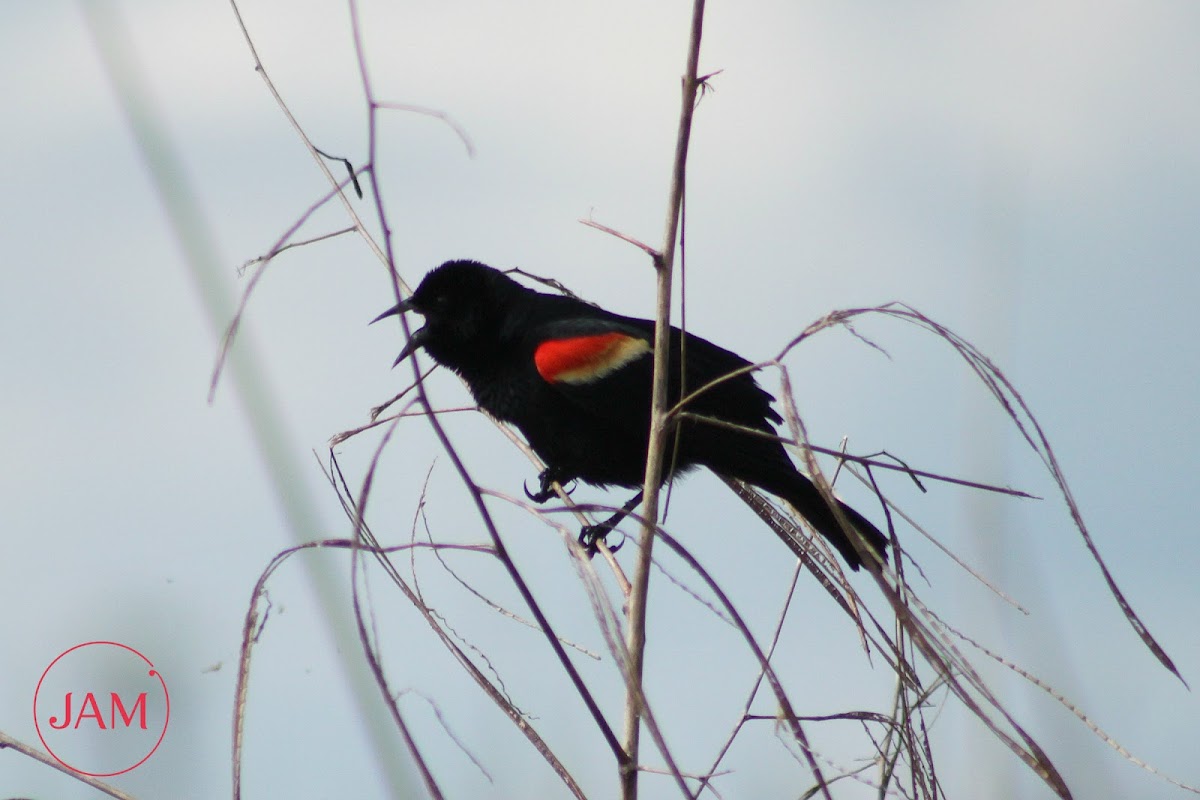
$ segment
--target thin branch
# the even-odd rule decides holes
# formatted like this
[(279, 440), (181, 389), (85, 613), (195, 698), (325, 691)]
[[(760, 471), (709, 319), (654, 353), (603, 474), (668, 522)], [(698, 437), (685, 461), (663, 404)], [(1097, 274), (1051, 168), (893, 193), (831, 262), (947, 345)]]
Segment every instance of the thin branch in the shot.
[(664, 255), (659, 251), (637, 239), (591, 219), (580, 219), (577, 221), (586, 226), (596, 229), (613, 236), (637, 247), (645, 252), (656, 264), (660, 264)]
[[(863, 558), (868, 570), (897, 616), (897, 623), (938, 674), (948, 676), (948, 687), (973, 714), (1007, 747), (1044, 781), (1059, 797), (1070, 798), (1071, 794), (1063, 778), (1038, 742), (1020, 725), (994, 694), (970, 663), (937, 626), (926, 624), (914, 614), (914, 610), (928, 620), (927, 610), (899, 573), (877, 559), (852, 526), (848, 525), (839, 506), (833, 502), (832, 491), (812, 452), (806, 448), (808, 438), (803, 422), (796, 412), (786, 369), (781, 369), (785, 418), (793, 436), (804, 445), (800, 450), (813, 483), (827, 499), (844, 532)], [(1015, 732), (1016, 738), (1005, 731), (971, 692), (973, 691)], [(893, 547), (897, 545), (894, 532), (889, 524)], [(897, 650), (897, 664), (904, 660), (902, 652)], [(898, 558), (897, 568), (903, 567)]]
[(246, 261), (239, 269), (239, 275), (243, 274), (246, 269), (269, 260), (288, 250), (313, 244), (357, 231), (352, 225), (344, 228), (300, 241), (293, 242), (274, 248), (269, 252)]
[(453, 130), (465, 147), (468, 157), (474, 158), (476, 151), (474, 145), (467, 132), (455, 119), (445, 112), (427, 107), (403, 103), (378, 101), (373, 104), (375, 108), (402, 111), (427, 116), (440, 120)]
[(260, 259), (258, 264), (242, 291), (236, 311), (226, 328), (210, 379), (208, 402), (213, 402), (219, 380), (240, 327), (241, 322), (250, 298), (275, 255), (284, 250), (284, 246), (309, 218), (334, 197), (342, 195), (345, 187), (351, 182), (352, 177), (336, 184), (302, 214), (275, 243), (265, 256)]
[[(442, 569), (458, 584), (467, 592), (487, 607), (498, 614), (528, 628), (541, 632), (536, 623), (521, 616), (488, 597), (460, 575), (441, 555), (440, 551), (435, 548), (432, 552)], [(596, 653), (580, 644), (560, 636), (560, 641), (577, 652), (596, 661), (600, 661), (600, 656)], [(425, 521), (425, 530), (431, 544), (433, 541), (422, 507), (421, 514), (422, 520)], [(516, 505), (521, 505), (515, 498), (503, 497)], [(485, 491), (491, 496), (500, 496), (497, 492)]]
[[(711, 779), (719, 774), (718, 769), (746, 722), (753, 718), (749, 712), (765, 677), (766, 667), (761, 667), (748, 693), (740, 718), (718, 752), (712, 764), (701, 780), (701, 792), (710, 786)], [(803, 566), (801, 561), (797, 561), (769, 647), (765, 654), (767, 663), (769, 663), (779, 642), (787, 615), (791, 605)]]
[(948, 631), (977, 649), (985, 655), (1018, 675), (1048, 695), (1072, 714), (1103, 742), (1130, 763), (1177, 787), (1193, 794), (1200, 794), (1200, 788), (1171, 777), (1150, 764), (1134, 755), (1075, 704), (1059, 691), (1044, 681), (1000, 654), (990, 649), (975, 639), (943, 622), (942, 623)]
[(1186, 686), (1186, 682), (1172, 660), (1128, 602), (1096, 546), (1055, 454), (1039, 422), (1021, 395), (1003, 372), (975, 346), (958, 334), (917, 310), (902, 303), (890, 303), (879, 306), (844, 309), (832, 312), (813, 323), (785, 346), (776, 360), (780, 360), (793, 348), (807, 338), (827, 328), (838, 326), (848, 327), (851, 320), (861, 315), (878, 314), (912, 324), (933, 334), (950, 345), (967, 364), (1000, 405), (1030, 447), (1041, 460), (1055, 482), (1087, 550), (1098, 567), (1111, 594), (1129, 623), (1147, 648), (1163, 666)]
[[(619, 765), (624, 770), (629, 758), (606, 719), (595, 698), (570, 658), (529, 586), (510, 556), (480, 491), (436, 415), (428, 415), (427, 420), (467, 490), (500, 560), (523, 601), (530, 610), (547, 641)], [(376, 164), (378, 136), (376, 114), (380, 107), (375, 96), (367, 64), (357, 0), (350, 0), (349, 5), (354, 46), (362, 87), (368, 103), (368, 163)], [(377, 220), (383, 233), (385, 262), (393, 279), (394, 295), (399, 302), (402, 283), (396, 270), (391, 232), (376, 169), (371, 169), (369, 176), (375, 201)], [(425, 408), (433, 408), (421, 379), (419, 358), (414, 356), (410, 361), (419, 401)], [(405, 315), (397, 315), (406, 338), (412, 335)]]
[(686, 548), (664, 530), (657, 528), (657, 534), (664, 544), (679, 556), (704, 582), (717, 598), (751, 650), (780, 707), (780, 719), (787, 723), (793, 738), (802, 749), (814, 778), (826, 800), (833, 800), (827, 789), (827, 782), (823, 777), (805, 733), (777, 674), (771, 665), (769, 657), (762, 649), (727, 594)]
[[(326, 162), (293, 114), (269, 76), (245, 24), (236, 0), (230, 0), (233, 11), (244, 39), (253, 59), (255, 71), (259, 73), (278, 107), (284, 114), (296, 134), (302, 141), (329, 184), (339, 188), (336, 194), (341, 201), (344, 209), (365, 242), (381, 262), (388, 263), (380, 247), (369, 234), (352, 203), (342, 190), (343, 185), (335, 179)], [(373, 158), (369, 163), (374, 164)]]
[[(547, 762), (572, 794), (581, 800), (585, 797), (582, 789), (530, 722), (500, 690), (495, 687), (470, 658), (447, 633), (431, 611), (418, 597), (380, 547), (369, 526), (362, 520), (361, 537), (375, 547), (370, 551), (393, 583), (420, 614), (443, 645), (489, 698), (497, 705)], [(331, 450), (330, 455), (331, 463), (343, 487), (338, 493), (345, 513), (351, 521), (363, 519), (347, 486), (336, 457)], [(449, 549), (477, 549), (495, 556), (495, 549), (489, 546), (440, 546)], [(325, 476), (337, 491), (339, 485), (331, 472), (326, 469)], [(373, 461), (368, 470), (374, 470), (377, 462)]]
[[(398, 731), (403, 739), (413, 761), (417, 766), (428, 793), (437, 800), (444, 796), (433, 774), (400, 710), (394, 695), (390, 689), (378, 651), (372, 643), (364, 620), (358, 576), (361, 569), (361, 546), (366, 539), (364, 535), (366, 527), (363, 518), (379, 458), (399, 424), (399, 420), (390, 426), (376, 447), (371, 460), (369, 472), (363, 482), (354, 517), (354, 548), (351, 554), (351, 570), (350, 581), (354, 614), (360, 642), (370, 668)], [(370, 543), (375, 543), (372, 536)]]
[(136, 798), (94, 777), (77, 772), (67, 767), (51, 755), (40, 750), (0, 731), (0, 750), (11, 749), (45, 765), (61, 772), (101, 792), (119, 800), (136, 800)]
[[(685, 188), (686, 165), (698, 84), (698, 61), (703, 28), (704, 0), (693, 0), (687, 60), (682, 88), (681, 107), (666, 217), (666, 229), (660, 256), (656, 261), (657, 293), (650, 426), (644, 482), (643, 525), (630, 598), (626, 640), (629, 657), (624, 735), (624, 747), (627, 757), (621, 777), (621, 792), (624, 800), (637, 800), (640, 724), (646, 710), (642, 685), (645, 645), (645, 628), (653, 543), (659, 510), (659, 495), (668, 433), (668, 382), (672, 272)], [(686, 797), (691, 795), (683, 778), (677, 772), (676, 779)], [(660, 743), (665, 758), (668, 754)]]
[(429, 705), (439, 723), (448, 737), (454, 744), (471, 762), (490, 783), (495, 783), (494, 778), (479, 759), (472, 753), (470, 749), (454, 731), (445, 717), (440, 706), (434, 699), (423, 693), (412, 689), (405, 689), (396, 696), (397, 701), (406, 694), (411, 694), (421, 698)]
[(428, 415), (442, 415), (454, 413), (472, 412), (477, 411), (477, 407), (469, 406), (440, 409), (407, 411), (380, 418), (359, 427), (340, 432), (330, 438), (330, 444), (336, 446), (364, 432), (400, 419), (411, 417), (424, 417)]
[[(237, 800), (241, 797), (242, 756), (244, 749), (244, 724), (248, 694), (252, 651), (261, 636), (267, 617), (259, 614), (258, 604), (266, 595), (266, 583), (278, 568), (293, 555), (299, 552), (312, 549), (338, 549), (365, 550), (379, 555), (406, 550), (412, 547), (430, 547), (427, 543), (407, 544), (384, 548), (365, 546), (348, 539), (327, 539), (289, 547), (276, 554), (262, 572), (253, 589), (244, 622), (234, 702), (232, 749), (233, 787), (233, 797)], [(435, 545), (438, 547), (479, 551), (484, 549), (476, 545)]]

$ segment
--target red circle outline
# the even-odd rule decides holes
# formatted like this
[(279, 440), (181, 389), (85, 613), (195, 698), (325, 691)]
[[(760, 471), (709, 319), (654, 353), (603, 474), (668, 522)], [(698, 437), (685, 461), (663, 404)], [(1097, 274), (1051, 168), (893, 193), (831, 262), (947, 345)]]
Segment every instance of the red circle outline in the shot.
[[(162, 675), (154, 668), (154, 664), (139, 651), (122, 643), (111, 641), (92, 641), (79, 644), (60, 653), (43, 672), (38, 681), (33, 700), (33, 713), (35, 726), (39, 739), (50, 755), (63, 766), (76, 773), (93, 777), (111, 777), (129, 772), (145, 763), (156, 751), (164, 738), (169, 723), (170, 713), (169, 693)], [(87, 772), (71, 765), (54, 753), (43, 736), (38, 718), (37, 707), (39, 692), (46, 676), (59, 660), (74, 651), (91, 645), (108, 645), (118, 647), (135, 654), (150, 667), (149, 676), (157, 678), (162, 688), (165, 702), (165, 714), (162, 731), (154, 746), (141, 760), (129, 767), (118, 771), (105, 773), (99, 772)]]

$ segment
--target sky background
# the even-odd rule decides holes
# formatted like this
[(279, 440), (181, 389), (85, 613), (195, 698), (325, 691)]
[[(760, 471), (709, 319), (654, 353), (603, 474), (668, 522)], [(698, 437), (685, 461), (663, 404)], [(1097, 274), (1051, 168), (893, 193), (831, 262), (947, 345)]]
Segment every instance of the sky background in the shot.
[[(274, 554), (298, 540), (351, 533), (318, 463), (334, 434), (360, 424), (409, 377), (388, 367), (402, 343), (395, 327), (365, 323), (394, 302), (387, 272), (360, 239), (349, 235), (284, 254), (264, 275), (213, 403), (206, 400), (221, 329), (246, 281), (238, 267), (267, 250), (328, 187), (259, 78), (228, 3), (174, 0), (101, 4), (91, 29), (79, 3), (5, 4), (0, 27), (3, 277), (0, 287), (0, 487), (0, 642), (0, 731), (36, 744), (30, 708), (36, 679), (59, 652), (84, 641), (110, 638), (140, 649), (161, 667), (172, 693), (172, 726), (158, 754), (116, 784), (142, 798), (228, 795), (230, 724), (242, 623), (255, 580)], [(835, 308), (906, 301), (991, 354), (1040, 419), (1096, 541), (1127, 597), (1193, 687), (1200, 679), (1195, 489), (1200, 387), (1200, 225), (1200, 7), (1177, 2), (710, 4), (700, 70), (721, 72), (696, 115), (689, 174), (686, 303), (688, 328), (756, 360), (771, 358), (808, 323)], [(472, 138), (474, 159), (448, 127), (431, 118), (390, 112), (379, 125), (379, 174), (401, 274), (411, 283), (444, 259), (467, 257), (550, 276), (618, 313), (651, 316), (655, 281), (644, 253), (576, 222), (588, 216), (655, 245), (661, 238), (689, 10), (685, 3), (362, 3), (364, 42), (378, 98), (445, 110)], [(1046, 499), (1018, 502), (932, 483), (924, 495), (898, 475), (884, 479), (889, 497), (1031, 611), (1027, 617), (995, 599), (909, 527), (898, 532), (929, 578), (921, 594), (948, 621), (1046, 680), (1136, 756), (1196, 786), (1200, 701), (1147, 653), (1111, 598), (1040, 462), (947, 345), (877, 318), (859, 326), (890, 358), (843, 332), (825, 331), (786, 359), (799, 407), (815, 443), (868, 454), (885, 448), (916, 467), (1021, 488)], [(352, 687), (364, 685), (361, 654), (338, 637), (350, 622), (345, 552), (295, 558), (271, 579), (272, 617), (256, 651), (247, 716), (247, 797), (390, 797), (405, 783), (406, 755), (379, 708), (364, 714)], [(546, 764), (461, 671), (403, 599), (374, 574), (375, 619), (392, 685), (448, 797), (565, 797)], [(703, 771), (736, 717), (755, 670), (736, 636), (660, 573), (652, 589), (647, 690), (684, 770)], [(247, 0), (241, 8), (269, 74), (316, 145), (361, 164), (367, 156), (367, 116), (344, 3)], [(485, 607), (425, 555), (414, 562), (428, 601), (488, 662), (592, 797), (616, 796), (610, 755), (539, 635)], [(792, 573), (791, 556), (714, 477), (696, 474), (673, 491), (667, 524), (716, 575), (758, 635), (772, 631)], [(800, 714), (887, 709), (892, 682), (882, 664), (870, 667), (842, 614), (803, 575), (776, 662)], [(427, 474), (427, 524), (440, 540), (478, 542), (485, 537), (448, 462), (421, 419), (403, 424), (381, 459), (370, 511), (384, 541), (406, 542)], [(506, 541), (562, 635), (601, 655), (577, 660), (614, 725), (620, 722), (620, 684), (562, 541), (529, 516), (493, 500)], [(984, 672), (1045, 747), (1078, 797), (1187, 796), (1124, 760), (1048, 697), (998, 667)], [(196, 278), (104, 69), (96, 33), (135, 65), (180, 161), (161, 175), (203, 215), (195, 235), (214, 255)], [(942, 784), (954, 798), (1049, 797), (1048, 791), (952, 701), (932, 729)], [(736, 745), (718, 787), (725, 797), (796, 797), (810, 785), (807, 775), (763, 721)], [(515, 496), (534, 468), (478, 414), (447, 416), (447, 428), (480, 483)], [(0, 753), (0, 796), (93, 797), (92, 790), (8, 750)], [(520, 615), (527, 612), (493, 561), (462, 553), (446, 559), (471, 585)], [(844, 767), (870, 752), (860, 731), (846, 724), (809, 728), (821, 755)], [(376, 432), (337, 446), (343, 469), (357, 486), (380, 439)], [(440, 407), (468, 401), (454, 377), (436, 374), (429, 391)], [(331, 205), (302, 229), (310, 237), (346, 226), (345, 213)], [(645, 797), (679, 796), (669, 779), (644, 776)], [(878, 518), (862, 488), (839, 481), (844, 497)], [(338, 612), (329, 624), (310, 577), (315, 574)], [(582, 488), (576, 499), (620, 503), (625, 495)], [(835, 797), (871, 797), (869, 787), (844, 784)], [(491, 781), (439, 725), (435, 708)], [(376, 228), (370, 197), (355, 206)], [(695, 588), (677, 560), (663, 566)]]

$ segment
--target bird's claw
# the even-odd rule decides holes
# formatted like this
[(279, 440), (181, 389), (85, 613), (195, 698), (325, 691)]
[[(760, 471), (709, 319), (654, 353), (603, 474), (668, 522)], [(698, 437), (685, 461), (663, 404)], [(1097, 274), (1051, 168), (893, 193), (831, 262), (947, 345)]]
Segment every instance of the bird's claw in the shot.
[[(571, 481), (551, 468), (547, 468), (538, 475), (539, 485), (539, 491), (531, 493), (526, 485), (523, 481), (523, 490), (528, 499), (536, 503), (541, 504), (555, 497), (554, 484), (562, 485)], [(564, 489), (565, 494), (570, 495), (572, 489)]]
[[(589, 558), (594, 557), (598, 551), (598, 543), (604, 541), (607, 545), (606, 536), (613, 531), (611, 525), (601, 524), (592, 524), (582, 528), (578, 541), (580, 545), (584, 547)], [(624, 543), (624, 538), (614, 546), (609, 547), (610, 552), (615, 553), (620, 550)]]
[[(528, 499), (535, 503), (541, 504), (549, 500), (554, 495), (553, 491), (547, 488), (543, 488), (535, 493), (531, 493), (528, 488), (527, 482), (523, 482), (523, 489), (524, 493)], [(546, 485), (543, 482), (543, 487)]]

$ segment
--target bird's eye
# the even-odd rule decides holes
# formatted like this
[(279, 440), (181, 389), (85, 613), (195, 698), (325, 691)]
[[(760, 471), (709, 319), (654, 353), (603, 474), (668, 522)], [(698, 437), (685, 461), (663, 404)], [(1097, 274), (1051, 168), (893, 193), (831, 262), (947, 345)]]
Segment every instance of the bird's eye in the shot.
[(421, 313), (425, 314), (431, 312), (436, 312), (444, 308), (446, 299), (444, 294), (427, 295), (419, 297), (419, 302), (416, 304)]

